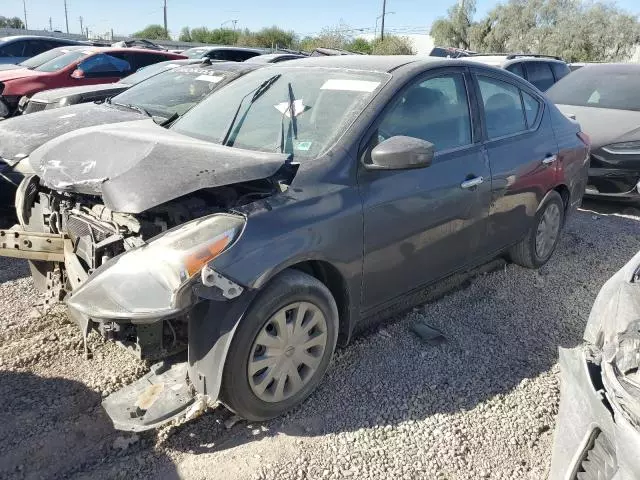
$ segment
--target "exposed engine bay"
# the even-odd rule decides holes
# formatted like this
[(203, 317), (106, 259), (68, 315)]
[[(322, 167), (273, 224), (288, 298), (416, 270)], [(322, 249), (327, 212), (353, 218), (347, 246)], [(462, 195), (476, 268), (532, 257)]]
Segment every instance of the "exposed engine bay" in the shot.
[[(142, 245), (163, 232), (192, 220), (212, 214), (231, 211), (236, 208), (270, 196), (281, 190), (282, 184), (271, 178), (202, 190), (158, 206), (139, 214), (113, 212), (103, 204), (100, 196), (54, 191), (40, 185), (37, 177), (31, 177), (22, 185), (17, 200), (20, 204), (18, 216), (25, 230), (50, 234), (61, 234), (67, 242), (64, 262), (32, 262), (32, 271), (37, 270), (44, 276), (39, 286), (45, 293), (49, 304), (64, 300), (95, 271), (115, 257)], [(88, 328), (94, 328), (107, 338), (113, 340), (134, 351), (140, 358), (155, 359), (162, 358), (186, 349), (187, 343), (187, 318), (171, 318), (153, 323), (141, 324), (92, 319)], [(68, 255), (67, 248), (72, 249), (73, 255)]]

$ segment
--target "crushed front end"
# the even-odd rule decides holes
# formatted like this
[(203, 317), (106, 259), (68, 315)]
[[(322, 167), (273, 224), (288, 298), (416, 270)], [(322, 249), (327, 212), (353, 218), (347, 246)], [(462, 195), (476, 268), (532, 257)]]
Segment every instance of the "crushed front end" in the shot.
[(554, 480), (628, 480), (640, 478), (640, 376), (640, 252), (603, 286), (593, 307), (585, 333), (586, 344), (572, 349), (560, 349), (560, 364), (562, 372), (561, 399), (555, 435), (550, 478)]
[(140, 358), (159, 362), (145, 377), (106, 398), (103, 404), (117, 429), (137, 431), (154, 428), (182, 414), (198, 397), (212, 403), (218, 398), (224, 362), (233, 332), (255, 293), (212, 269), (211, 262), (235, 243), (243, 233), (247, 218), (234, 209), (279, 192), (278, 182), (272, 179), (255, 180), (199, 191), (136, 214), (114, 212), (105, 206), (100, 195), (51, 190), (34, 177), (30, 177), (21, 184), (17, 198), (19, 224), (8, 230), (0, 230), (0, 255), (30, 260), (36, 283), (40, 274), (47, 304), (62, 301), (67, 305), (69, 316), (86, 334), (93, 330), (131, 350)]

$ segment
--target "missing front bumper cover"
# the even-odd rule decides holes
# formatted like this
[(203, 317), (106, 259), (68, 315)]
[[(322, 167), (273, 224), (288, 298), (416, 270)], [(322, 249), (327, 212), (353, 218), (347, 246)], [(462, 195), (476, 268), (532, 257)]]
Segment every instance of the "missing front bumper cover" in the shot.
[(195, 395), (187, 379), (188, 362), (177, 363), (172, 365), (166, 362), (162, 362), (152, 366), (151, 371), (136, 382), (108, 396), (102, 403), (103, 407), (113, 422), (115, 429), (138, 432), (156, 428), (181, 416), (195, 400)]

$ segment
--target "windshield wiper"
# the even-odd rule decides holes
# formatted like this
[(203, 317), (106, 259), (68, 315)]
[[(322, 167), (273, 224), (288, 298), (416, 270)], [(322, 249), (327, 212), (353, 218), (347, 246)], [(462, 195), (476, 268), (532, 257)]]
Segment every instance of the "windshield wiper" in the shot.
[(289, 132), (293, 132), (293, 138), (297, 140), (297, 121), (295, 109), (295, 97), (293, 92), (291, 83), (289, 81), (288, 86), (288, 94), (289, 98), (288, 107), (283, 113), (281, 118), (280, 141), (280, 152), (284, 154), (285, 148), (284, 121), (287, 111), (289, 112), (290, 117), (289, 128), (287, 134), (287, 139), (291, 139)]
[(143, 107), (137, 105), (131, 104), (124, 104), (116, 102), (112, 102), (112, 100), (108, 98), (107, 102), (114, 105), (123, 107), (136, 111), (145, 115), (149, 117), (153, 117), (154, 116)]
[(253, 95), (247, 108), (235, 129), (237, 133), (244, 122), (252, 104), (262, 96), (281, 76), (281, 74), (276, 74), (263, 82), (255, 89), (250, 91), (244, 96), (242, 98), (226, 131), (221, 144), (224, 145), (232, 144), (236, 137), (230, 138), (234, 129), (238, 115), (246, 98), (253, 93)]

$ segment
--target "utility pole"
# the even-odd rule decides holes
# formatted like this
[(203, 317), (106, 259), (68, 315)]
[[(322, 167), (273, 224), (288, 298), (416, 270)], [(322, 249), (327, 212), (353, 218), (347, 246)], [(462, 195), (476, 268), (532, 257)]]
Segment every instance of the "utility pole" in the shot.
[(52, 23), (52, 17), (49, 17), (49, 29), (52, 33), (53, 30)]
[(83, 25), (83, 18), (81, 15), (79, 18), (81, 34), (83, 34), (84, 30)]
[(23, 0), (24, 19), (25, 29), (26, 31), (28, 28), (27, 19), (26, 4), (26, 0)]
[(381, 25), (381, 40), (384, 40), (385, 17), (386, 15), (386, 0), (383, 0), (382, 18)]
[(67, 34), (69, 33), (68, 16), (67, 6), (67, 2), (68, 1), (64, 0), (65, 17), (66, 25), (66, 30)]
[(168, 33), (167, 16), (167, 0), (164, 0), (164, 28), (166, 36), (168, 37)]

